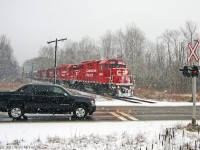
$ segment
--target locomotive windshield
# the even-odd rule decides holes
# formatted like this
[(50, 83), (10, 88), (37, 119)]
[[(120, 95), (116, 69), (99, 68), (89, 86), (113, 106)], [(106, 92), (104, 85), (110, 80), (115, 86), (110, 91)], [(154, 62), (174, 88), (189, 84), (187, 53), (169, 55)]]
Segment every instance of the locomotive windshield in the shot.
[(110, 68), (126, 68), (126, 65), (118, 64), (110, 64)]
[(124, 62), (120, 61), (110, 61), (109, 64), (109, 68), (126, 68), (126, 64)]
[[(108, 68), (126, 68), (126, 65), (120, 64), (105, 64), (104, 67), (105, 65), (105, 70), (108, 70)], [(102, 65), (100, 65), (100, 71), (102, 71)]]

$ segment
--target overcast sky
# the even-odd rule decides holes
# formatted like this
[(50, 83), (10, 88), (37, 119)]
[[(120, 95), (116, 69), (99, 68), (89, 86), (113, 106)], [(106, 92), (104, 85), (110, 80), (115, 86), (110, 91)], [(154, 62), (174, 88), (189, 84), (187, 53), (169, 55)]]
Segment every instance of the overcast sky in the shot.
[[(93, 39), (97, 40), (108, 30), (115, 31), (121, 28), (125, 30), (126, 26), (133, 23), (143, 31), (148, 39), (155, 41), (157, 37), (167, 29), (179, 29), (180, 26), (184, 26), (186, 21), (190, 20), (199, 24), (199, 30), (200, 28), (200, 0), (0, 0), (0, 35), (6, 35), (8, 39), (10, 39), (14, 52), (16, 58), (20, 65), (26, 60), (32, 58), (37, 57), (39, 49), (43, 46), (45, 46), (47, 41), (66, 37), (71, 40), (77, 41), (86, 35)], [(60, 47), (64, 46), (59, 43)]]

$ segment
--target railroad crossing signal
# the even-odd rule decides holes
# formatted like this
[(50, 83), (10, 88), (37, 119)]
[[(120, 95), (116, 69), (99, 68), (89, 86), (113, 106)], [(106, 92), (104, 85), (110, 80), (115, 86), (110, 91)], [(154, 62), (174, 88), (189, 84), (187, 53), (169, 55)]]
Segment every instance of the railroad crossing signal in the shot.
[(181, 71), (182, 71), (184, 77), (191, 77), (189, 76), (194, 77), (198, 77), (199, 71), (197, 66), (191, 66), (193, 67), (189, 66), (184, 66), (183, 69), (178, 69)]
[[(192, 120), (192, 125), (196, 125), (196, 78), (198, 77), (199, 71), (197, 66), (194, 65), (196, 64), (195, 61), (198, 63), (199, 62), (199, 58), (196, 52), (197, 48), (199, 44), (199, 42), (200, 41), (196, 40), (195, 41), (194, 47), (192, 47), (192, 40), (191, 43), (188, 44), (188, 46), (190, 50), (190, 54), (188, 58), (187, 59), (188, 64), (190, 62), (191, 62), (190, 64), (194, 66), (190, 67), (193, 69), (188, 69), (191, 71), (190, 74), (192, 77), (192, 97), (193, 105)], [(183, 76), (184, 74), (184, 67), (183, 69)], [(185, 70), (189, 68), (188, 67), (186, 68), (185, 69)], [(189, 71), (185, 72), (188, 73), (188, 72)], [(193, 60), (191, 59), (194, 58)]]
[(197, 54), (196, 53), (197, 48), (199, 44), (199, 41), (195, 40), (196, 42), (193, 48), (191, 43), (188, 44), (188, 46), (190, 50), (190, 54), (187, 60), (187, 62), (190, 62), (193, 57), (194, 57), (194, 58), (196, 61), (197, 63), (199, 60), (199, 58)]

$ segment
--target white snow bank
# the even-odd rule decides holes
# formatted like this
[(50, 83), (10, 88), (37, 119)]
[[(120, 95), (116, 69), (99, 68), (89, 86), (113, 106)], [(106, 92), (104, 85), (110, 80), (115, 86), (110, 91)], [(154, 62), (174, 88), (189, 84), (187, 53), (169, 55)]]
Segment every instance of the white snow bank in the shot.
[[(146, 122), (140, 121), (132, 122), (84, 122), (50, 123), (4, 123), (0, 124), (0, 145), (1, 149), (6, 148), (6, 145), (28, 146), (44, 146), (48, 149), (54, 148), (59, 146), (59, 149), (74, 148), (79, 150), (84, 149), (105, 149), (106, 147), (110, 149), (131, 149), (135, 146), (140, 146), (137, 148), (143, 148), (147, 147), (150, 148), (154, 144), (155, 149), (160, 149), (167, 146), (170, 147), (171, 145), (175, 149), (188, 143), (191, 145), (200, 137), (196, 132), (192, 133), (185, 131), (184, 137), (182, 130), (175, 129), (175, 137), (171, 139), (173, 143), (169, 144), (167, 140), (162, 147), (163, 136), (159, 140), (159, 134), (164, 135), (166, 132), (166, 128), (173, 128), (179, 126), (187, 125), (190, 121), (152, 121)], [(34, 147), (30, 148), (34, 150)]]
[(11, 141), (15, 139), (23, 139), (29, 141), (31, 141), (39, 137), (44, 140), (47, 136), (51, 136), (68, 137), (66, 138), (85, 135), (95, 134), (102, 135), (106, 135), (114, 133), (122, 133), (126, 131), (130, 133), (145, 133), (149, 135), (156, 134), (162, 131), (164, 127), (165, 128), (168, 127), (172, 127), (180, 123), (186, 124), (190, 121), (184, 121), (180, 122), (174, 121), (150, 121), (146, 122), (140, 121), (136, 121), (138, 122), (81, 122), (53, 123), (4, 123), (0, 124), (0, 140), (3, 141)]

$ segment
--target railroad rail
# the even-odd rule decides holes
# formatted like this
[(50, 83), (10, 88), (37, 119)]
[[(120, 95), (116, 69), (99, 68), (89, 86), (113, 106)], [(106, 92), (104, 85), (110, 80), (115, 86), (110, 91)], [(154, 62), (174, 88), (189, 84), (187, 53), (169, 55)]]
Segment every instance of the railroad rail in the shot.
[(143, 99), (135, 97), (118, 97), (115, 99), (120, 100), (132, 103), (136, 103), (140, 104), (143, 103), (147, 103), (151, 104), (156, 103), (155, 101)]

